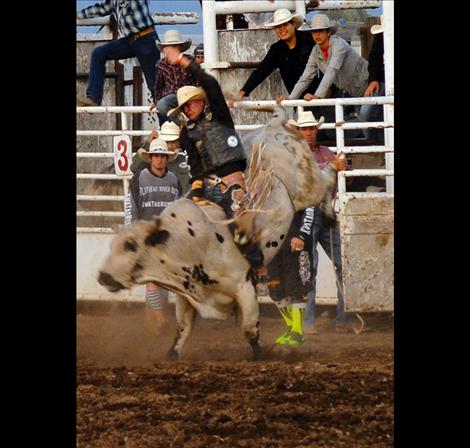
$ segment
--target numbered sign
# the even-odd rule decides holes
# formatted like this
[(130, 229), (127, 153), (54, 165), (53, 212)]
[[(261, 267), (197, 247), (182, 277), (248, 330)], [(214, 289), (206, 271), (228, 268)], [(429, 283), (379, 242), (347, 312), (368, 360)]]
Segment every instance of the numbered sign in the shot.
[(115, 173), (118, 175), (131, 175), (132, 173), (130, 169), (130, 166), (132, 162), (132, 145), (130, 137), (127, 135), (121, 135), (119, 136), (114, 136), (113, 139), (114, 163), (115, 167)]

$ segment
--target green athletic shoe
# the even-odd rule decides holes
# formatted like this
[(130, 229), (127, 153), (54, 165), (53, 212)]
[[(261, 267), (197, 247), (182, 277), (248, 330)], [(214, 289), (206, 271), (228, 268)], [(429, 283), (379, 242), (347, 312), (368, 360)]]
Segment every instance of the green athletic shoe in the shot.
[(289, 328), (286, 332), (275, 340), (275, 343), (280, 345), (284, 345), (288, 343), (287, 342), (289, 338), (291, 333), (291, 329)]
[(291, 331), (289, 335), (286, 339), (284, 343), (286, 345), (294, 346), (298, 346), (304, 343), (305, 341), (303, 335), (294, 331)]

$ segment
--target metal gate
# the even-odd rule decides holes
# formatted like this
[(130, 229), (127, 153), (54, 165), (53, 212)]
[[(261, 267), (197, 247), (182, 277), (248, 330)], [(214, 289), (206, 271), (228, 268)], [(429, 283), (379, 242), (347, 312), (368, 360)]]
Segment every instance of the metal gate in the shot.
[[(324, 123), (322, 128), (336, 130), (336, 147), (329, 148), (347, 154), (385, 153), (385, 169), (356, 169), (339, 173), (338, 184), (338, 209), (342, 234), (343, 268), (346, 310), (393, 310), (393, 164), (394, 142), (393, 137), (394, 115), (393, 46), (393, 2), (384, 2), (384, 35), (386, 83), (386, 96), (367, 98), (343, 98), (315, 100), (313, 104), (304, 100), (287, 100), (282, 103), (283, 107), (335, 106), (335, 123)], [(95, 281), (97, 271), (108, 252), (109, 242), (114, 233), (112, 226), (91, 227), (83, 226), (77, 228), (77, 299), (144, 301), (143, 286), (118, 294), (110, 294)], [(217, 60), (215, 14), (224, 13), (272, 11), (281, 7), (299, 11), (306, 5), (303, 1), (276, 1), (274, 5), (266, 2), (218, 2), (206, 0), (204, 6), (205, 69), (218, 78), (217, 70), (226, 67), (226, 63)], [(148, 129), (130, 129), (130, 114), (151, 114), (148, 106), (111, 106), (107, 107), (77, 107), (77, 114), (120, 114), (122, 129), (77, 129), (77, 136), (108, 137), (118, 135), (143, 136), (148, 135)], [(77, 194), (77, 200), (104, 204), (108, 203), (121, 204), (120, 210), (78, 210), (77, 216), (89, 216), (112, 217), (124, 220), (124, 198), (130, 176), (118, 176), (114, 173), (77, 173), (77, 179), (91, 179), (122, 183), (122, 194)], [(336, 304), (336, 288), (333, 267), (323, 250), (319, 249), (319, 271), (317, 277), (317, 303)], [(384, 122), (350, 123), (344, 121), (344, 106), (358, 104), (375, 104), (384, 106)], [(385, 146), (346, 146), (344, 136), (347, 129), (384, 128)], [(346, 178), (358, 176), (386, 176), (386, 193), (347, 193)], [(336, 9), (346, 7), (374, 7), (382, 2), (342, 2), (324, 1), (318, 9)], [(77, 147), (77, 159), (90, 158), (113, 159), (113, 152), (80, 151)], [(235, 103), (236, 108), (249, 110), (255, 107), (276, 105), (274, 100), (261, 101), (246, 101)], [(375, 254), (375, 263), (353, 255), (365, 252), (360, 247), (366, 247)], [(238, 131), (255, 129), (262, 124), (236, 125)], [(379, 292), (371, 279), (379, 277), (381, 281)], [(382, 213), (374, 213), (377, 204), (381, 204)]]

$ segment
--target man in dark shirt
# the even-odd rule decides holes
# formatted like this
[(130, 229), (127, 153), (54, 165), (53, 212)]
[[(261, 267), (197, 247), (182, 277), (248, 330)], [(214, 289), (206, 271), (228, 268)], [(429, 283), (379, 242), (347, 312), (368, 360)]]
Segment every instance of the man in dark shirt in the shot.
[[(230, 112), (220, 86), (215, 78), (206, 73), (194, 60), (189, 58), (172, 45), (162, 50), (170, 63), (179, 65), (196, 78), (201, 87), (189, 86), (181, 87), (177, 92), (178, 107), (168, 112), (168, 116), (183, 112), (187, 120), (180, 133), (181, 148), (187, 152), (190, 169), (191, 189), (187, 197), (196, 202), (207, 199), (221, 206), (229, 218), (234, 216), (245, 196), (245, 181), (243, 172), (246, 168), (246, 154), (235, 128)], [(267, 295), (267, 270), (264, 264), (263, 252), (256, 241), (239, 242), (239, 249), (253, 268), (253, 279), (256, 286), (257, 295)], [(232, 223), (228, 226), (238, 242), (238, 236), (236, 224)]]
[[(384, 53), (383, 32), (383, 23), (379, 25), (373, 25), (370, 30), (374, 37), (368, 59), (369, 83), (363, 96), (385, 96), (385, 83), (384, 62), (383, 57)], [(361, 118), (363, 122), (383, 121), (383, 105), (363, 105), (361, 108)], [(363, 130), (366, 137), (374, 140), (380, 145), (384, 145), (384, 133), (383, 129), (375, 129), (372, 128)], [(383, 22), (383, 15), (380, 20)]]
[[(302, 31), (298, 29), (304, 21), (303, 15), (293, 14), (287, 9), (282, 8), (275, 11), (272, 18), (264, 25), (273, 27), (276, 34), (280, 40), (272, 45), (256, 70), (252, 73), (239, 92), (240, 99), (246, 97), (274, 71), (277, 67), (289, 95), (303, 73), (315, 42), (310, 31)], [(326, 106), (315, 107), (315, 113), (325, 116), (328, 121), (334, 121), (334, 108)], [(302, 94), (314, 93), (323, 78), (323, 74), (319, 72)], [(321, 130), (321, 138), (334, 138), (334, 132)], [(332, 84), (328, 96), (337, 91), (337, 87)]]
[(311, 231), (314, 213), (313, 207), (307, 207), (306, 209), (296, 212), (287, 235), (279, 251), (268, 265), (270, 297), (275, 303), (286, 325), (285, 332), (275, 340), (276, 344), (296, 346), (304, 342), (302, 323), (307, 301), (307, 294), (312, 288), (312, 272)]
[[(283, 8), (275, 11), (272, 20), (266, 23), (266, 26), (273, 26), (276, 34), (280, 40), (272, 45), (258, 67), (250, 76), (240, 91), (240, 97), (248, 97), (253, 90), (277, 68), (280, 70), (281, 77), (289, 94), (303, 72), (312, 49), (315, 43), (310, 33), (297, 30), (305, 20), (299, 13), (294, 15), (287, 9)], [(306, 91), (314, 91), (319, 82), (316, 78)]]

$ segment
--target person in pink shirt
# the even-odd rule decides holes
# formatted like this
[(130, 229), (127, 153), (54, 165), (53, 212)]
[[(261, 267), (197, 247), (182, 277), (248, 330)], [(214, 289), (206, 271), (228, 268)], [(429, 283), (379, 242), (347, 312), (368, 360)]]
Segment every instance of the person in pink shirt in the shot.
[[(352, 324), (348, 322), (345, 315), (342, 276), (341, 243), (339, 228), (336, 222), (332, 227), (326, 221), (323, 213), (318, 206), (314, 210), (314, 219), (312, 227), (312, 247), (313, 255), (312, 278), (312, 290), (308, 295), (308, 299), (303, 321), (305, 334), (318, 334), (314, 326), (315, 312), (316, 280), (318, 260), (317, 244), (320, 244), (334, 265), (337, 283), (337, 296), (338, 300), (336, 318), (336, 332), (353, 332)], [(317, 134), (319, 129), (324, 121), (324, 116), (317, 121), (311, 111), (299, 112), (298, 121), (289, 120), (288, 124), (295, 126), (308, 143), (312, 151), (313, 156), (320, 169), (324, 169), (327, 164), (334, 163), (338, 171), (347, 169), (347, 161), (341, 154), (336, 154), (327, 147), (317, 143)]]

